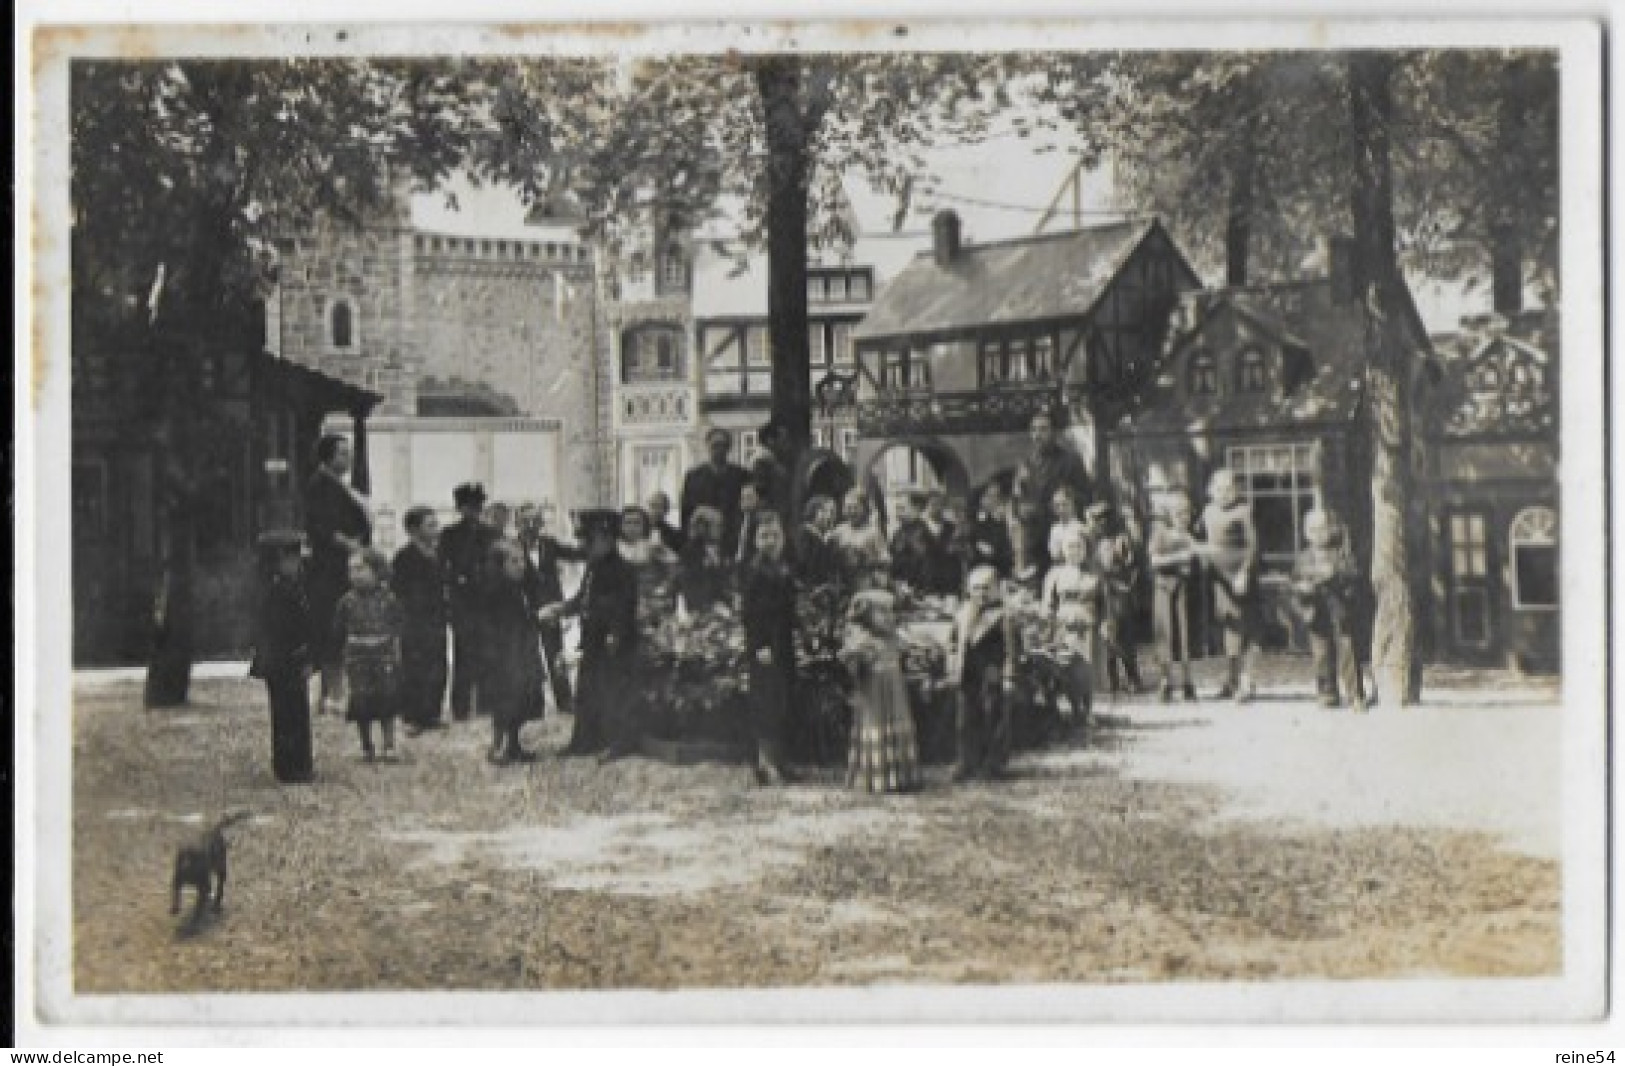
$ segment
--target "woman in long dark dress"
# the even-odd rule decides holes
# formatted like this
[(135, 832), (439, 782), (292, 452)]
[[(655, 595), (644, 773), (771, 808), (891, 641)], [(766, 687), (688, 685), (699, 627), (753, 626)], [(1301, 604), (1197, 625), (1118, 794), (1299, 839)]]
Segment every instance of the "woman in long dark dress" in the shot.
[(333, 714), (343, 710), (343, 677), (340, 648), (333, 643), (332, 617), (339, 601), (348, 591), (349, 556), (372, 543), (371, 521), (366, 500), (344, 480), (351, 470), (352, 456), (350, 442), (340, 435), (324, 435), (316, 446), (317, 469), (307, 486), (305, 496), (306, 530), (312, 552), (305, 585), (311, 612), (311, 642), (315, 665), (321, 672), (323, 710)]
[(309, 783), (314, 776), (308, 683), (312, 669), (310, 615), (307, 599), (300, 580), (302, 540), (297, 532), (265, 534), (260, 543), (262, 575), (266, 583), (261, 600), (250, 675), (265, 681), (271, 716), (273, 773), (280, 783)]
[(499, 540), (491, 547), (487, 610), (488, 672), (486, 697), (492, 724), (492, 745), (487, 759), (496, 764), (533, 761), (535, 755), (521, 747), (520, 732), (524, 724), (541, 718), (545, 708), (545, 672), (542, 656), (537, 604), (533, 603), (526, 585), (526, 562), (522, 547), (513, 541)]
[(742, 609), (749, 666), (749, 688), (753, 729), (757, 747), (757, 776), (763, 784), (782, 784), (786, 778), (784, 759), (785, 739), (793, 697), (795, 663), (794, 656), (795, 583), (784, 557), (784, 533), (775, 513), (757, 527), (756, 554), (744, 572)]

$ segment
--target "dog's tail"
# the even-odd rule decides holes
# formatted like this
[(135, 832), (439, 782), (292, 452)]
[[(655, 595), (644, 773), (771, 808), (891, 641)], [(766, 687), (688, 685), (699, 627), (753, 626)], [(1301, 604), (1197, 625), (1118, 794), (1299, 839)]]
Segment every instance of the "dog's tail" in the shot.
[(226, 814), (219, 818), (214, 826), (215, 831), (223, 831), (228, 828), (244, 821), (252, 817), (252, 811), (245, 809), (240, 809)]

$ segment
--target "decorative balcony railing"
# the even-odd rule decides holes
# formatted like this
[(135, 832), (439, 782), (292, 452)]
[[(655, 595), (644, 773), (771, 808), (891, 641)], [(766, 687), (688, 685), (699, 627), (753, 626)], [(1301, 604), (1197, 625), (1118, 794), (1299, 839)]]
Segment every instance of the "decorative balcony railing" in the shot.
[(957, 434), (1017, 432), (1025, 429), (1034, 413), (1080, 400), (1087, 390), (1081, 386), (1060, 386), (1050, 383), (1023, 385), (1004, 385), (979, 391), (941, 394), (911, 390), (893, 390), (858, 403), (857, 418), (858, 429), (864, 436), (883, 437), (914, 433)]

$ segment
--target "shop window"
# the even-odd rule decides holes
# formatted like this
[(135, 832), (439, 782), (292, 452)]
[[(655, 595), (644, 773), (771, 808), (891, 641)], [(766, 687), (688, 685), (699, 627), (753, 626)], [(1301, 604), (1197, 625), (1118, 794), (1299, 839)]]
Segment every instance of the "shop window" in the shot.
[(644, 326), (625, 331), (622, 340), (622, 384), (679, 380), (683, 377), (682, 335), (678, 328), (667, 326)]
[(1556, 512), (1550, 508), (1534, 507), (1519, 512), (1512, 523), (1510, 535), (1510, 552), (1512, 572), (1513, 607), (1519, 610), (1555, 610), (1559, 605), (1559, 577)]
[(1248, 348), (1241, 352), (1239, 364), (1239, 386), (1242, 391), (1261, 392), (1267, 388), (1267, 373), (1264, 353), (1256, 348)]
[(1190, 375), (1189, 390), (1192, 395), (1217, 395), (1217, 363), (1212, 354), (1207, 352), (1198, 352), (1191, 358), (1189, 370)]
[(1288, 569), (1304, 546), (1303, 518), (1316, 504), (1318, 492), (1316, 449), (1312, 443), (1296, 444), (1233, 446), (1227, 450), (1228, 467), (1234, 472), (1243, 497), (1251, 504), (1261, 561), (1269, 569)]

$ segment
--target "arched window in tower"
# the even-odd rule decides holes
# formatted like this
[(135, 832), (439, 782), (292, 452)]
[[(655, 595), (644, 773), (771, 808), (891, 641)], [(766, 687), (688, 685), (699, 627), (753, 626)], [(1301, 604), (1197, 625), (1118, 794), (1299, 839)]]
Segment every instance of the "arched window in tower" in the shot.
[(348, 350), (356, 346), (354, 315), (354, 309), (348, 301), (340, 300), (334, 303), (330, 313), (330, 340), (333, 349)]

